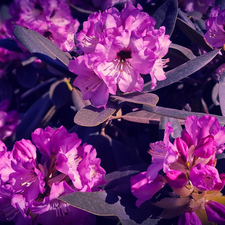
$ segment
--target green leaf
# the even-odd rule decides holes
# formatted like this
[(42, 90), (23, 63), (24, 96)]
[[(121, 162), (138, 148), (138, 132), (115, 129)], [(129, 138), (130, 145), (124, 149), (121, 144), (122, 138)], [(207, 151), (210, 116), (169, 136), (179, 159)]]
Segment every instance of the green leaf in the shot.
[(158, 27), (165, 26), (166, 28), (166, 34), (171, 35), (174, 29), (177, 15), (178, 11), (177, 12), (178, 6), (178, 1), (176, 0), (168, 0), (160, 6), (156, 11), (153, 16), (155, 18), (156, 22), (155, 28), (158, 29), (160, 28)]
[(225, 116), (225, 72), (222, 72), (221, 77), (220, 75), (219, 86), (219, 99), (221, 111), (223, 116)]
[(70, 55), (65, 53), (61, 50), (52, 42), (40, 34), (32, 30), (28, 29), (25, 28), (21, 26), (16, 25), (15, 24), (14, 35), (17, 39), (26, 49), (45, 62), (59, 70), (68, 74), (74, 74), (70, 72), (69, 73), (68, 66), (69, 62), (72, 58)]
[(26, 88), (33, 88), (37, 82), (38, 78), (38, 74), (36, 69), (30, 64), (29, 64), (25, 66), (21, 66), (16, 69), (16, 76), (18, 83), (22, 86)]
[(169, 58), (170, 60), (167, 64), (168, 66), (173, 68), (178, 66), (192, 59), (196, 58), (196, 57), (191, 50), (187, 48), (180, 45), (175, 44), (171, 43), (169, 47), (169, 50), (165, 58)]
[(96, 108), (91, 105), (87, 106), (83, 108), (77, 112), (74, 118), (74, 123), (75, 123), (81, 126), (85, 126), (89, 127), (96, 126), (102, 123), (108, 119), (114, 112), (115, 114), (116, 109), (112, 104), (108, 104), (106, 109), (100, 108)]
[(7, 38), (3, 39), (1, 39), (0, 42), (0, 47), (4, 48), (11, 51), (20, 52), (24, 52), (20, 49), (22, 48), (19, 48), (15, 40)]
[(156, 105), (159, 99), (159, 97), (155, 94), (149, 93), (133, 92), (135, 93), (124, 94), (120, 96), (110, 96), (113, 98), (117, 100), (119, 100), (129, 102), (140, 104), (144, 104), (154, 106)]
[(46, 93), (33, 104), (25, 114), (22, 119), (16, 130), (16, 140), (19, 140), (23, 138), (29, 138), (31, 134), (37, 127), (39, 123), (42, 119), (46, 113), (51, 104), (50, 98), (48, 93)]
[[(185, 120), (187, 116), (192, 116), (194, 115), (200, 117), (206, 115), (205, 113), (190, 112), (181, 110), (174, 109), (157, 106), (151, 107), (153, 106), (145, 106), (144, 104), (143, 108), (144, 110), (160, 115), (174, 118), (178, 119)], [(208, 115), (210, 115), (217, 118), (219, 122), (221, 125), (225, 125), (225, 117), (211, 114)]]
[(73, 103), (75, 107), (76, 111), (78, 111), (86, 106), (91, 105), (91, 102), (88, 100), (83, 100), (83, 97), (81, 91), (76, 88), (73, 88), (73, 89), (71, 94)]
[(155, 121), (159, 122), (161, 117), (161, 115), (160, 115), (143, 110), (140, 110), (132, 112), (126, 114), (122, 116), (122, 118), (128, 121), (133, 122), (139, 123), (148, 124), (154, 121)]
[(62, 80), (63, 81), (58, 81), (52, 84), (49, 91), (49, 95), (53, 105), (55, 105), (58, 110), (61, 107), (66, 103), (70, 96), (71, 92), (69, 89), (68, 85), (66, 81)]
[(154, 91), (174, 83), (192, 74), (200, 69), (210, 62), (215, 56), (219, 53), (220, 49), (215, 49), (217, 50), (214, 50), (205, 54), (195, 58), (167, 72), (165, 74), (167, 78), (166, 79), (162, 81), (158, 81), (157, 84), (156, 88), (153, 90), (151, 90), (151, 82), (149, 82), (145, 84), (143, 89), (142, 92), (148, 91)]
[(1, 78), (0, 85), (0, 103), (2, 100), (9, 99), (11, 101), (13, 94), (13, 88), (11, 82), (5, 79)]
[(182, 31), (191, 41), (195, 43), (201, 48), (208, 52), (212, 50), (213, 48), (205, 42), (204, 37), (204, 36), (194, 29), (181, 19), (179, 18), (177, 18), (177, 22), (176, 23), (178, 26)]

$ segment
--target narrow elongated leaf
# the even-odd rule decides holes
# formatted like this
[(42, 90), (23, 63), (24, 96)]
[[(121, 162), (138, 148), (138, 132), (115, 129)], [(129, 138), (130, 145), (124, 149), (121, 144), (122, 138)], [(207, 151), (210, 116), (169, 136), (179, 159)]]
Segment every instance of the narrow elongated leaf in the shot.
[(91, 105), (87, 106), (83, 108), (77, 112), (74, 118), (74, 123), (75, 123), (81, 126), (85, 126), (89, 127), (96, 126), (102, 123), (108, 119), (116, 110), (116, 108), (112, 105), (110, 104), (109, 106), (108, 104), (106, 109), (100, 108), (101, 109), (96, 108)]
[[(200, 56), (193, 59), (167, 72), (166, 73), (166, 79), (162, 81), (158, 81), (155, 90), (162, 88), (178, 81), (192, 74), (200, 69), (210, 62), (215, 56), (219, 53), (220, 49), (217, 49)], [(151, 82), (149, 82), (145, 84), (142, 92), (148, 91), (154, 91), (152, 90), (151, 89)]]
[(192, 28), (195, 29), (195, 27), (192, 21), (188, 18), (187, 13), (183, 12), (179, 7), (178, 9), (178, 17), (180, 18), (185, 22)]
[(23, 46), (29, 51), (47, 63), (56, 68), (64, 72), (70, 73), (67, 68), (70, 60), (72, 57), (68, 54), (65, 53), (61, 50), (52, 42), (40, 34), (32, 30), (16, 25), (14, 31), (14, 35)]
[[(161, 115), (174, 118), (181, 119), (185, 120), (187, 116), (192, 116), (194, 115), (200, 117), (206, 115), (205, 113), (190, 112), (181, 110), (174, 109), (157, 106), (151, 107), (153, 106), (148, 106), (144, 105), (143, 108), (144, 110), (155, 113)], [(221, 125), (225, 125), (225, 117), (212, 114), (209, 115), (216, 117)]]
[(221, 111), (223, 116), (225, 116), (225, 72), (222, 72), (221, 77), (220, 75), (219, 86), (219, 98)]
[(24, 52), (20, 49), (22, 48), (19, 48), (15, 40), (6, 38), (5, 39), (1, 39), (0, 42), (0, 47), (4, 48), (11, 51), (20, 52)]
[(192, 59), (196, 58), (196, 57), (191, 50), (187, 48), (180, 45), (175, 44), (171, 43), (169, 47), (169, 50), (165, 58), (169, 58), (171, 60), (166, 64), (170, 67), (173, 68), (178, 66)]
[(71, 91), (69, 89), (67, 82), (66, 83), (63, 79), (62, 81), (58, 81), (51, 85), (49, 92), (49, 95), (52, 102), (56, 107), (57, 109), (63, 106), (67, 101), (71, 93)]
[(139, 123), (148, 124), (154, 121), (155, 121), (159, 122), (161, 117), (162, 116), (151, 112), (150, 112), (143, 110), (138, 110), (140, 111), (131, 112), (126, 114), (122, 116), (123, 119), (128, 121), (133, 122)]
[(160, 26), (165, 26), (166, 28), (166, 34), (171, 35), (173, 31), (175, 24), (178, 11), (177, 12), (178, 6), (178, 1), (176, 0), (168, 0), (160, 6), (156, 11), (153, 16), (155, 18), (156, 22), (155, 28), (158, 29), (159, 29)]
[(182, 31), (191, 41), (195, 43), (200, 47), (206, 51), (211, 51), (213, 48), (206, 43), (204, 39), (204, 36), (194, 29), (181, 19), (179, 18), (178, 17), (176, 23), (178, 26)]
[(135, 103), (140, 104), (152, 105), (152, 106), (156, 105), (159, 99), (160, 98), (156, 95), (151, 93), (145, 93), (136, 92), (132, 93), (126, 94), (119, 96), (111, 96), (112, 98), (123, 101)]
[(76, 88), (73, 88), (71, 95), (72, 96), (72, 100), (76, 110), (78, 111), (88, 105), (91, 105), (91, 102), (88, 100), (83, 100), (82, 94), (81, 91)]
[(50, 98), (48, 93), (46, 93), (33, 104), (26, 113), (23, 117), (21, 121), (16, 130), (16, 140), (19, 140), (23, 138), (29, 138), (31, 134), (37, 127), (37, 126), (39, 123), (43, 118), (51, 104)]

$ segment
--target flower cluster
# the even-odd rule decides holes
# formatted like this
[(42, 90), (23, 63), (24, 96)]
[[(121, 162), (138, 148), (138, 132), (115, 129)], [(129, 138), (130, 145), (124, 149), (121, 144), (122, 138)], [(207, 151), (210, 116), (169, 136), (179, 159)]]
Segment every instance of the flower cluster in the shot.
[(222, 47), (225, 43), (225, 33), (224, 29), (225, 21), (225, 9), (221, 10), (220, 11), (220, 7), (221, 6), (212, 8), (210, 15), (210, 17), (207, 21), (206, 19), (206, 27), (207, 31), (204, 37), (206, 41), (207, 42), (213, 47)]
[[(1, 184), (0, 189), (0, 209), (2, 213), (0, 220), (4, 221), (13, 219), (16, 223), (27, 224), (95, 224), (95, 217), (86, 212), (82, 211), (67, 204), (57, 199), (60, 196), (79, 191), (82, 192), (90, 192), (99, 190), (97, 186), (104, 183), (105, 170), (100, 165), (100, 159), (96, 157), (96, 150), (90, 145), (85, 144), (81, 145), (81, 141), (78, 137), (76, 133), (68, 133), (65, 128), (62, 126), (54, 130), (48, 126), (45, 130), (38, 128), (32, 134), (32, 142), (24, 139), (15, 143), (13, 147), (12, 151), (7, 151), (6, 147), (1, 141), (0, 150), (0, 180)], [(38, 155), (36, 152), (36, 146), (39, 150)], [(41, 159), (39, 164), (37, 157)]]
[(129, 2), (133, 4), (137, 1), (135, 0), (83, 0), (85, 1), (79, 0), (71, 0), (71, 4), (75, 5), (76, 7), (80, 7), (85, 9), (88, 10), (92, 10), (97, 11), (97, 9), (105, 10), (110, 7), (116, 4), (120, 3)]
[(6, 100), (3, 100), (0, 104), (0, 140), (4, 139), (13, 135), (15, 131), (15, 130), (19, 123), (20, 117), (17, 111), (13, 110), (7, 112), (10, 102), (7, 98)]
[[(152, 157), (152, 163), (148, 168), (146, 172), (143, 172), (131, 178), (131, 192), (138, 198), (136, 204), (139, 207), (145, 201), (152, 198), (154, 194), (160, 190), (166, 183), (173, 189), (173, 198), (164, 198), (154, 204), (165, 209), (161, 216), (165, 218), (171, 218), (180, 215), (179, 224), (188, 224), (183, 221), (197, 221), (191, 224), (205, 224), (204, 221), (210, 221), (224, 225), (224, 221), (225, 206), (220, 202), (224, 202), (224, 198), (220, 192), (224, 186), (225, 182), (225, 174), (219, 174), (215, 167), (216, 163), (216, 155), (222, 153), (225, 147), (225, 128), (220, 126), (216, 118), (207, 115), (200, 118), (193, 116), (187, 117), (185, 124), (185, 128), (182, 132), (181, 137), (176, 138), (172, 144), (168, 138), (173, 131), (173, 129), (168, 122), (164, 136), (164, 140), (155, 143), (151, 143), (149, 152)], [(157, 174), (163, 168), (164, 176)]]
[(41, 34), (50, 40), (54, 43), (61, 49), (64, 51), (70, 51), (75, 47), (74, 40), (74, 34), (76, 33), (79, 26), (79, 22), (72, 17), (69, 7), (66, 2), (66, 0), (52, 0), (48, 1), (42, 0), (25, 0), (21, 1), (19, 0), (14, 0), (13, 4), (10, 5), (10, 10), (11, 18), (6, 23), (8, 29), (13, 37), (13, 29), (15, 24), (34, 30)]
[(156, 86), (157, 80), (162, 80), (166, 78), (163, 69), (168, 61), (162, 59), (166, 54), (170, 44), (169, 35), (165, 35), (165, 26), (155, 30), (155, 20), (146, 13), (142, 11), (142, 7), (138, 4), (137, 8), (128, 2), (120, 13), (115, 7), (110, 8), (102, 13), (96, 12), (90, 15), (87, 21), (83, 23), (83, 29), (77, 35), (77, 45), (85, 54), (80, 56), (69, 62), (69, 70), (78, 75), (73, 84), (80, 89), (85, 100), (90, 99), (94, 106), (99, 107), (106, 107), (109, 94), (116, 94), (117, 86), (121, 92), (142, 91), (144, 82), (141, 74), (150, 74), (152, 79), (152, 89)]

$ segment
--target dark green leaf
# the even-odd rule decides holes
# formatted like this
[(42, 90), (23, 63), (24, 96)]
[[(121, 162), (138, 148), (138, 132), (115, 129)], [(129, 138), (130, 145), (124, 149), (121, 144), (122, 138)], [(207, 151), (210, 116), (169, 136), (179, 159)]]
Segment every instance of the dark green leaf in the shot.
[(96, 108), (91, 105), (87, 106), (83, 108), (77, 112), (74, 118), (74, 122), (79, 125), (82, 126), (87, 126), (89, 127), (96, 126), (102, 123), (108, 119), (116, 110), (116, 109), (113, 105), (109, 104), (108, 104), (106, 109), (100, 108)]
[(36, 76), (38, 75), (36, 69), (30, 64), (29, 64), (25, 66), (20, 66), (16, 71), (16, 77), (18, 81), (18, 83), (22, 86), (26, 88), (30, 88), (34, 87), (37, 82), (38, 77)]
[(222, 72), (221, 77), (220, 75), (219, 86), (219, 99), (221, 111), (223, 116), (225, 116), (225, 72)]
[(119, 196), (115, 191), (110, 191), (90, 192), (75, 192), (71, 194), (62, 196), (59, 199), (73, 206), (91, 213), (100, 216), (111, 216), (118, 217), (123, 225), (156, 225), (159, 219), (150, 219), (153, 213), (154, 207), (150, 204), (144, 204), (139, 208), (135, 207), (135, 202), (136, 198), (130, 193), (127, 194), (122, 192)]
[[(158, 81), (155, 90), (162, 88), (178, 81), (192, 74), (200, 69), (210, 62), (215, 56), (219, 53), (220, 49), (217, 49), (200, 56), (193, 59), (167, 72), (166, 73), (166, 79), (162, 81)], [(151, 87), (151, 82), (149, 82), (144, 85), (143, 92), (148, 91), (154, 91), (150, 89)]]
[(166, 28), (166, 34), (171, 35), (173, 31), (175, 24), (178, 11), (177, 12), (178, 6), (178, 1), (176, 0), (168, 0), (160, 6), (156, 11), (153, 16), (155, 18), (156, 22), (155, 28), (158, 29), (160, 28), (158, 27), (165, 26)]
[(69, 89), (67, 82), (66, 83), (63, 79), (62, 81), (58, 81), (52, 84), (49, 91), (49, 95), (52, 102), (56, 107), (58, 109), (64, 105), (66, 103), (70, 96), (71, 92)]
[(12, 85), (9, 81), (5, 79), (1, 79), (0, 84), (0, 102), (5, 99), (7, 99), (11, 100), (13, 93), (13, 89)]
[(176, 22), (178, 26), (182, 31), (191, 41), (195, 43), (201, 48), (208, 52), (209, 50), (210, 52), (213, 48), (206, 43), (204, 39), (204, 36), (197, 31), (191, 27), (185, 22), (179, 18), (177, 18), (177, 22)]
[(175, 44), (171, 43), (169, 47), (169, 50), (165, 58), (169, 58), (170, 60), (167, 64), (169, 67), (173, 68), (178, 66), (188, 61), (188, 60), (196, 58), (196, 57), (192, 52), (191, 50), (187, 48), (180, 45)]
[(91, 105), (91, 102), (88, 100), (83, 100), (82, 94), (81, 91), (76, 88), (73, 88), (72, 92), (71, 94), (73, 103), (75, 107), (76, 111), (78, 111), (88, 105)]
[(26, 49), (45, 62), (58, 69), (63, 72), (67, 72), (67, 74), (73, 74), (68, 71), (68, 65), (70, 60), (72, 59), (70, 55), (65, 53), (61, 50), (52, 42), (40, 34), (32, 30), (27, 29), (23, 27), (16, 25), (14, 31), (14, 35)]
[(152, 122), (152, 121), (156, 121), (159, 122), (161, 117), (161, 115), (160, 115), (143, 110), (138, 110), (140, 111), (136, 111), (128, 113), (122, 116), (122, 118), (128, 121), (139, 123), (148, 124)]
[(19, 48), (15, 40), (6, 38), (5, 39), (1, 39), (0, 42), (0, 47), (4, 48), (11, 51), (20, 52), (24, 52), (20, 49), (22, 48)]
[[(185, 120), (187, 116), (192, 116), (194, 115), (200, 117), (206, 115), (205, 113), (190, 112), (181, 110), (174, 109), (161, 107), (159, 106), (153, 106), (155, 107), (149, 106), (145, 106), (144, 104), (143, 108), (144, 110), (155, 113), (160, 115), (174, 118), (178, 119)], [(225, 125), (225, 117), (211, 114), (209, 115), (216, 117), (221, 125)]]
[(25, 114), (22, 119), (16, 130), (16, 140), (20, 140), (23, 138), (29, 138), (31, 134), (37, 127), (39, 123), (42, 119), (46, 113), (51, 104), (51, 102), (49, 98), (49, 94), (47, 93), (46, 93), (33, 104)]
[(124, 94), (120, 96), (111, 96), (112, 98), (123, 101), (135, 103), (140, 104), (144, 104), (153, 106), (156, 105), (159, 99), (160, 98), (156, 95), (151, 93), (147, 93), (133, 92), (135, 93)]

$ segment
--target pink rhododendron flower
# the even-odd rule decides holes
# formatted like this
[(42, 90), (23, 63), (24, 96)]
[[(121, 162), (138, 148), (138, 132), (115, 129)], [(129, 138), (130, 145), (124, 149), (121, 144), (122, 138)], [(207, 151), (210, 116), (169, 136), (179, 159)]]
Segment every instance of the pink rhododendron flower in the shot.
[(178, 225), (202, 225), (202, 222), (201, 221), (195, 212), (191, 210), (188, 210), (183, 213), (181, 215), (178, 222)]
[(207, 202), (205, 206), (205, 210), (209, 221), (219, 224), (225, 224), (225, 220), (224, 216), (225, 212), (225, 206), (220, 203), (219, 203), (211, 200)]
[(217, 186), (221, 187), (219, 189), (220, 191), (222, 186), (223, 188), (223, 184), (219, 176), (219, 174), (216, 168), (212, 166), (206, 165), (200, 163), (191, 169), (190, 174), (190, 179), (193, 185), (202, 191), (209, 190), (215, 190)]
[(225, 42), (225, 33), (224, 29), (225, 19), (224, 21), (225, 15), (225, 9), (221, 10), (220, 11), (220, 7), (214, 7), (211, 11), (210, 17), (207, 21), (206, 19), (206, 27), (207, 31), (205, 35), (204, 36), (205, 40), (213, 47), (222, 47)]
[(188, 183), (188, 179), (185, 173), (184, 173), (180, 171), (170, 170), (172, 171), (167, 172), (165, 176), (165, 178), (168, 184), (172, 187), (177, 188), (181, 188), (187, 185)]
[(10, 111), (7, 112), (9, 105), (9, 100), (5, 100), (0, 103), (0, 139), (3, 139), (9, 137), (13, 135), (19, 123), (20, 116), (19, 116), (18, 112), (14, 110)]
[(149, 180), (154, 180), (161, 169), (166, 173), (170, 170), (169, 165), (175, 162), (178, 158), (178, 152), (174, 146), (172, 144), (169, 139), (170, 134), (173, 132), (173, 128), (170, 125), (170, 123), (167, 123), (164, 135), (164, 140), (155, 143), (151, 143), (150, 146), (149, 154), (151, 154), (152, 158), (152, 164), (148, 167), (147, 172), (147, 176)]
[(95, 73), (95, 69), (93, 68), (93, 64), (87, 55), (86, 55), (78, 57), (74, 60), (70, 61), (69, 66), (68, 65), (69, 70), (77, 74), (78, 76), (74, 81), (73, 85), (79, 88), (81, 91), (83, 95), (83, 99), (86, 100), (90, 99), (92, 103), (95, 107), (102, 107), (102, 105), (105, 109), (108, 101), (109, 95), (109, 93), (114, 94), (116, 94), (116, 90), (117, 88), (115, 84), (113, 84), (113, 80), (111, 77), (107, 77), (101, 76), (101, 77)]
[(146, 173), (147, 172), (143, 172), (131, 178), (130, 183), (131, 181), (131, 191), (134, 196), (137, 197), (136, 206), (139, 207), (140, 207), (141, 204), (147, 200), (151, 199), (155, 193), (157, 193), (160, 189), (164, 187), (165, 183), (165, 182), (164, 178), (160, 175), (156, 175), (158, 176), (152, 181), (147, 178)]

